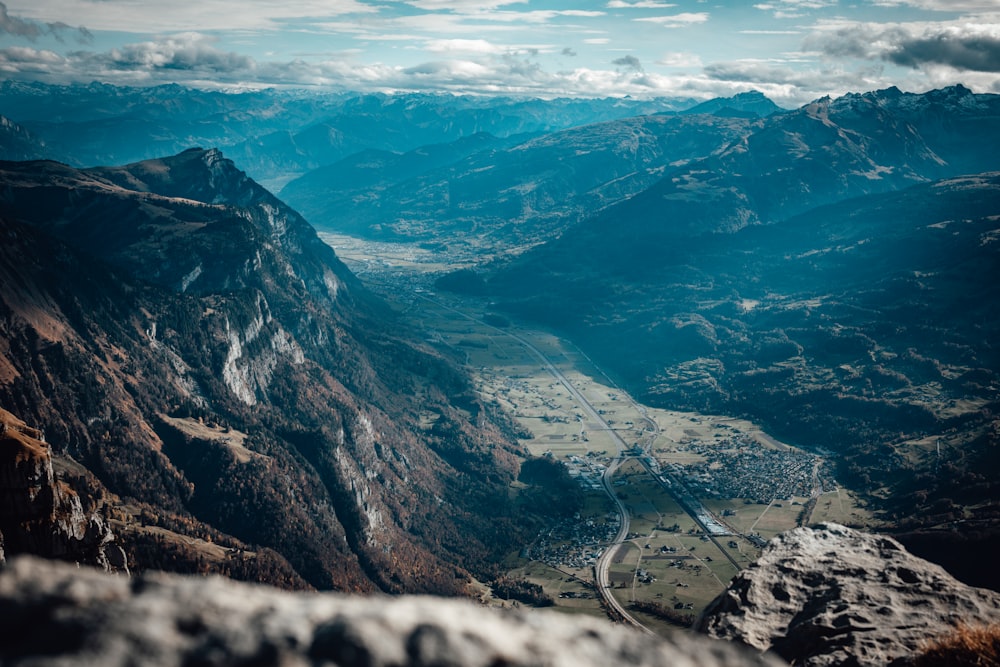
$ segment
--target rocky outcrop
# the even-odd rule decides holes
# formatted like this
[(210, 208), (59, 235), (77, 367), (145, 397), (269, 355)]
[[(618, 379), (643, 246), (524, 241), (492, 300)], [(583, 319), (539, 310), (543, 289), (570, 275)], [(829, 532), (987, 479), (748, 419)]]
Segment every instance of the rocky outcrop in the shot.
[(859, 532), (831, 522), (814, 528), (799, 528), (773, 539), (753, 566), (741, 572), (703, 614), (694, 627), (702, 633), (774, 652), (796, 665), (907, 665), (930, 640), (953, 631), (958, 626), (1000, 623), (1000, 593), (966, 586), (937, 566), (911, 555), (893, 538)]
[(25, 553), (94, 565), (110, 571), (126, 570), (125, 558), (121, 548), (113, 544), (115, 536), (102, 517), (84, 511), (80, 498), (73, 489), (54, 475), (51, 452), (40, 431), (30, 427), (6, 410), (0, 409), (0, 546), (0, 563), (6, 555)]
[(463, 601), (424, 597), (375, 598), (295, 594), (214, 578), (188, 578), (159, 574), (130, 579), (21, 557), (12, 561), (0, 574), (0, 620), (7, 638), (0, 645), (0, 661), (5, 665), (171, 665), (286, 665), (391, 666), (564, 666), (611, 665), (692, 667), (778, 665), (772, 657), (756, 656), (726, 643), (683, 634), (664, 641), (592, 619), (548, 613), (501, 613)]

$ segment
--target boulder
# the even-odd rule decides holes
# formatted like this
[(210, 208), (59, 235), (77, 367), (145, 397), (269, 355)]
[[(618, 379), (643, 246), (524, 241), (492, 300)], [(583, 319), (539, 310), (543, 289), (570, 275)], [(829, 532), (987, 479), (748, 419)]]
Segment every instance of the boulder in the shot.
[(940, 567), (908, 553), (899, 542), (889, 537), (862, 532), (829, 522), (813, 528), (798, 528), (772, 539), (756, 563), (739, 573), (721, 595), (709, 605), (695, 624), (695, 631), (777, 654), (796, 665), (810, 666), (845, 665), (907, 665), (932, 639), (952, 633), (957, 626), (976, 626), (1000, 622), (1000, 593), (964, 585)]
[(596, 619), (566, 616), (553, 612), (506, 612), (480, 607), (463, 600), (426, 597), (352, 597), (339, 594), (301, 594), (231, 581), (217, 577), (184, 577), (159, 573), (131, 577), (27, 557), (16, 557), (0, 573), (0, 622), (5, 638), (0, 644), (0, 664), (10, 667), (17, 665), (146, 665), (150, 666), (211, 665), (243, 665), (373, 667), (528, 666), (579, 667), (612, 665), (694, 667), (778, 665), (773, 657), (758, 655), (728, 643), (686, 633), (663, 640)]

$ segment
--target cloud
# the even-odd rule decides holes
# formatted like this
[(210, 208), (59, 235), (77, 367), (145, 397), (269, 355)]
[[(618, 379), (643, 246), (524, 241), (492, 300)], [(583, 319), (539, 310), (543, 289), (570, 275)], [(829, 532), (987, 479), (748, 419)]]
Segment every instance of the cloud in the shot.
[(875, 0), (871, 3), (875, 6), (888, 7), (909, 7), (933, 11), (952, 12), (975, 11), (994, 11), (998, 9), (996, 0)]
[(739, 34), (754, 35), (797, 35), (803, 32), (800, 30), (769, 30), (749, 29), (739, 30)]
[(359, 0), (298, 0), (288, 3), (277, 3), (270, 0), (203, 0), (180, 2), (70, 0), (31, 0), (22, 11), (25, 17), (40, 20), (57, 17), (86, 17), (88, 30), (155, 34), (196, 31), (203, 32), (231, 30), (276, 30), (296, 21), (320, 22), (333, 17), (351, 14), (375, 14), (379, 9)]
[(820, 9), (837, 5), (837, 0), (774, 0), (769, 2), (754, 4), (753, 7), (760, 10), (771, 12), (774, 18), (779, 19), (788, 19), (799, 18), (805, 16), (807, 10), (811, 10)]
[(504, 52), (504, 48), (482, 39), (438, 39), (425, 42), (425, 49), (432, 53), (451, 53), (456, 52), (465, 53), (496, 54)]
[(410, 5), (428, 11), (450, 11), (458, 13), (476, 13), (514, 4), (527, 4), (528, 0), (495, 0), (491, 1), (475, 0), (403, 0)]
[(148, 69), (182, 70), (215, 73), (249, 72), (254, 70), (256, 65), (253, 59), (248, 56), (232, 52), (222, 51), (212, 46), (216, 39), (196, 33), (186, 33), (158, 40), (127, 45), (120, 49), (113, 49), (103, 58), (108, 67), (116, 69)]
[(628, 55), (616, 59), (612, 61), (615, 66), (625, 70), (629, 70), (637, 72), (642, 72), (643, 68), (638, 58), (632, 55)]
[(62, 22), (40, 23), (9, 15), (6, 3), (0, 2), (0, 35), (6, 34), (26, 38), (33, 41), (44, 35), (49, 35), (61, 41), (64, 33), (73, 33), (77, 41), (81, 43), (90, 43), (93, 37), (89, 30), (81, 26), (76, 28)]
[(573, 49), (569, 47), (562, 48), (561, 55), (572, 57), (577, 56), (577, 52)]
[(1000, 73), (1000, 24), (872, 24), (856, 23), (834, 25), (811, 36), (806, 42), (830, 57), (881, 60), (905, 67), (916, 69), (931, 65), (945, 66), (962, 71)]
[(708, 21), (710, 15), (706, 12), (699, 12), (697, 13), (683, 13), (674, 15), (639, 18), (632, 19), (633, 21), (654, 23), (662, 26), (666, 28), (681, 28)]
[(616, 9), (622, 9), (641, 8), (648, 9), (652, 8), (657, 9), (677, 7), (677, 4), (661, 2), (657, 0), (610, 0), (606, 5), (607, 8)]
[(937, 64), (944, 65), (960, 70), (967, 70), (985, 72), (1000, 72), (1000, 34), (963, 34), (959, 31), (951, 30), (901, 40), (895, 49), (884, 54), (883, 57), (898, 65), (914, 68), (918, 68), (925, 64)]
[(695, 53), (674, 52), (665, 54), (662, 58), (656, 61), (656, 64), (667, 67), (682, 67), (686, 68), (703, 67), (702, 59)]

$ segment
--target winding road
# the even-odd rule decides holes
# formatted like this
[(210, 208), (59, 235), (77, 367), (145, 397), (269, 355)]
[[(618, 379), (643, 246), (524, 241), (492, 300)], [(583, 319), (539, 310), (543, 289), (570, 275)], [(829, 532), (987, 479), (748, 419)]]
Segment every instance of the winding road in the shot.
[(596, 587), (611, 616), (650, 635), (656, 634), (636, 619), (612, 594), (609, 569), (615, 552), (626, 539), (629, 532), (630, 520), (628, 509), (613, 489), (611, 481), (615, 471), (626, 459), (626, 444), (619, 434), (613, 429), (586, 398), (558, 368), (532, 343), (518, 334), (491, 325), (466, 313), (438, 301), (424, 294), (418, 294), (421, 298), (435, 305), (517, 341), (534, 355), (545, 369), (564, 387), (590, 419), (608, 433), (616, 448), (616, 453), (602, 475), (602, 486), (619, 513), (619, 530), (611, 544), (606, 547), (595, 566)]

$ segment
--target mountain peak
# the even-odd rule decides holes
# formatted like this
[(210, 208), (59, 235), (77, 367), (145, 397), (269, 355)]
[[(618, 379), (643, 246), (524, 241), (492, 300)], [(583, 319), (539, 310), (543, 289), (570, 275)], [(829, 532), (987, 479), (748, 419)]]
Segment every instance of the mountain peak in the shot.
[(274, 198), (270, 193), (251, 179), (217, 148), (192, 147), (178, 154), (168, 157), (146, 160), (119, 167), (103, 168), (88, 170), (119, 185), (140, 192), (148, 192), (170, 197), (182, 198), (209, 204), (225, 204), (239, 206), (248, 206)]
[(784, 110), (758, 90), (751, 90), (742, 92), (727, 98), (715, 98), (699, 104), (683, 113), (688, 114), (709, 114), (731, 116), (765, 117)]

